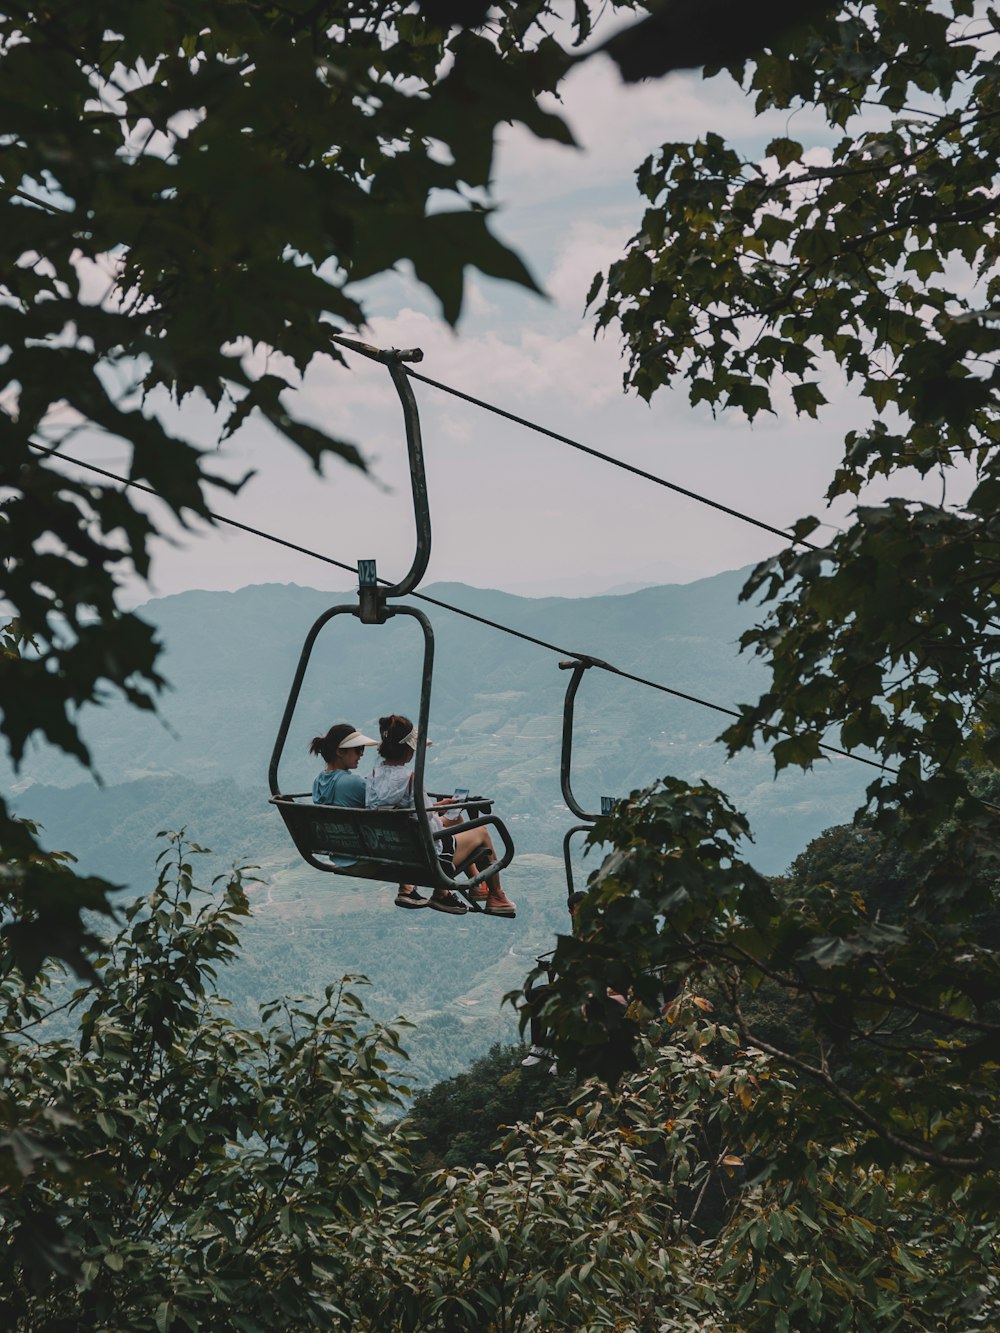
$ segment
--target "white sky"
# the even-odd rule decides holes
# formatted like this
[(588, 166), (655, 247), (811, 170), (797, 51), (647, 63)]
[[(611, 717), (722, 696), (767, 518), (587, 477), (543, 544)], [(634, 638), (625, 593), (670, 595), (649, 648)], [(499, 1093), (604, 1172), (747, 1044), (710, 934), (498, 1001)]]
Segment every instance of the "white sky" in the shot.
[[(466, 310), (456, 333), (440, 321), (435, 300), (403, 272), (361, 287), (372, 319), (363, 336), (378, 345), (423, 348), (422, 372), (781, 527), (810, 512), (842, 523), (847, 506), (827, 516), (822, 498), (848, 428), (865, 423), (869, 412), (835, 382), (823, 385), (831, 404), (818, 424), (787, 413), (748, 424), (736, 412), (719, 419), (689, 407), (683, 392), (660, 391), (650, 407), (622, 393), (623, 362), (614, 332), (595, 341), (582, 307), (591, 279), (617, 257), (642, 216), (632, 172), (661, 142), (718, 131), (743, 152), (760, 154), (769, 138), (787, 133), (817, 146), (830, 142), (826, 129), (811, 112), (754, 119), (750, 101), (727, 79), (682, 74), (627, 90), (603, 57), (580, 66), (568, 80), (561, 110), (581, 145), (581, 152), (537, 141), (517, 126), (505, 132), (498, 156), (494, 229), (525, 258), (549, 300), (468, 273)], [(451, 580), (523, 593), (585, 595), (628, 583), (684, 582), (757, 560), (779, 548), (780, 540), (418, 384), (434, 531), (428, 581)], [(319, 359), (288, 405), (292, 412), (358, 444), (373, 465), (371, 478), (331, 459), (321, 480), (299, 454), (259, 423), (248, 423), (225, 447), (225, 470), (235, 475), (253, 467), (257, 473), (236, 499), (220, 491), (211, 501), (215, 510), (350, 563), (374, 556), (384, 577), (401, 576), (413, 556), (412, 521), (400, 408), (385, 368), (351, 356), (350, 372)], [(158, 542), (151, 586), (131, 590), (133, 601), (192, 588), (231, 589), (257, 582), (290, 582), (343, 589), (351, 578), (319, 563), (229, 530), (176, 533), (174, 543)], [(184, 427), (207, 445), (214, 444), (214, 426), (207, 409), (186, 409)], [(79, 454), (115, 470), (125, 459), (107, 441), (89, 441)], [(937, 499), (941, 485), (935, 478), (922, 492)]]

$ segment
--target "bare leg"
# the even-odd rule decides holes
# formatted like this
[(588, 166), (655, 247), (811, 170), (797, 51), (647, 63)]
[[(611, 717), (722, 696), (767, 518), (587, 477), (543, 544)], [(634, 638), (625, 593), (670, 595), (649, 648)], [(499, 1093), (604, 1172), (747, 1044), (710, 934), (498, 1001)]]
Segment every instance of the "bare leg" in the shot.
[[(494, 847), (488, 831), (485, 827), (454, 832), (455, 848), (455, 864), (467, 866), (465, 872), (470, 879), (476, 874), (475, 861), (487, 855), (491, 862), (497, 859)], [(502, 887), (499, 872), (492, 874), (485, 882), (486, 892), (485, 898), (487, 914), (509, 916), (515, 915), (515, 906), (506, 896)], [(483, 896), (474, 888), (470, 894), (475, 900)]]
[[(454, 833), (455, 849), (454, 860), (456, 865), (466, 866), (465, 873), (471, 878), (476, 872), (475, 863), (484, 853), (488, 855), (491, 862), (497, 859), (491, 838), (486, 828), (477, 828)], [(485, 882), (492, 888), (501, 889), (499, 873), (496, 873)]]

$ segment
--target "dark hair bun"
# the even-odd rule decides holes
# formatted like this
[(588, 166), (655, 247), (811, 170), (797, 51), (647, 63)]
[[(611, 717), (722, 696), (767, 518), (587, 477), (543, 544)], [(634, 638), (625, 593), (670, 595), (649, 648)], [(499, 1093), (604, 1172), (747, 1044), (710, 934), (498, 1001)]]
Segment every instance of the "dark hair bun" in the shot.
[(402, 745), (403, 738), (407, 736), (413, 728), (411, 720), (403, 715), (394, 714), (379, 718), (381, 742), (378, 748), (378, 753), (382, 758), (391, 762), (405, 761), (410, 753), (409, 748)]

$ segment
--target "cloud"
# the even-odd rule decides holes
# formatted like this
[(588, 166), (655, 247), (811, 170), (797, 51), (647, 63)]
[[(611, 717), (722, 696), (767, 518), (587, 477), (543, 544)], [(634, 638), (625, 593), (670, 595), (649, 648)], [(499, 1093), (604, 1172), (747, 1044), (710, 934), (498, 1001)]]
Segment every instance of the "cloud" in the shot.
[[(868, 414), (847, 391), (826, 392), (834, 401), (818, 424), (788, 414), (749, 426), (741, 416), (690, 409), (683, 389), (658, 394), (650, 407), (621, 393), (622, 353), (615, 332), (596, 339), (581, 310), (593, 275), (619, 255), (642, 215), (633, 175), (637, 163), (664, 140), (720, 132), (749, 155), (760, 156), (769, 138), (789, 134), (810, 144), (810, 160), (820, 160), (831, 133), (814, 114), (776, 115), (757, 122), (747, 97), (729, 80), (683, 75), (625, 90), (604, 58), (588, 61), (571, 76), (560, 112), (568, 119), (585, 151), (539, 142), (517, 126), (504, 131), (498, 157), (494, 230), (523, 253), (549, 293), (549, 301), (468, 271), (468, 299), (458, 333), (446, 327), (408, 268), (363, 286), (371, 320), (362, 337), (381, 346), (423, 348), (422, 373), (781, 527), (807, 512), (826, 516), (822, 497), (849, 427)], [(577, 593), (638, 579), (691, 579), (746, 564), (776, 551), (781, 540), (417, 382), (435, 537), (429, 579), (458, 579), (475, 585)], [(306, 460), (253, 420), (226, 447), (232, 470), (255, 466), (258, 474), (235, 501), (219, 501), (222, 511), (348, 563), (375, 555), (386, 576), (404, 572), (413, 554), (413, 523), (400, 405), (384, 368), (348, 354), (349, 370), (319, 354), (288, 403), (291, 412), (359, 445), (374, 465), (374, 480), (333, 459), (318, 480)], [(156, 551), (157, 590), (283, 580), (343, 589), (350, 576), (250, 537), (181, 535), (183, 545)]]
[(621, 223), (613, 225), (584, 218), (573, 223), (546, 280), (547, 291), (559, 306), (582, 315), (585, 297), (595, 274), (608, 268), (609, 257), (622, 253), (629, 239), (629, 228)]
[(499, 199), (517, 198), (521, 207), (525, 191), (534, 203), (562, 198), (569, 191), (614, 183), (632, 188), (634, 169), (665, 142), (693, 140), (714, 131), (748, 154), (758, 155), (770, 138), (789, 133), (793, 124), (796, 136), (829, 141), (836, 136), (815, 111), (771, 112), (758, 118), (748, 111), (748, 97), (728, 75), (719, 75), (706, 82), (699, 74), (683, 73), (634, 85), (622, 85), (612, 61), (602, 56), (583, 63), (572, 72), (563, 87), (561, 100), (549, 99), (549, 109), (566, 119), (579, 145), (579, 151), (536, 139), (524, 127), (514, 124), (501, 134), (497, 178)]

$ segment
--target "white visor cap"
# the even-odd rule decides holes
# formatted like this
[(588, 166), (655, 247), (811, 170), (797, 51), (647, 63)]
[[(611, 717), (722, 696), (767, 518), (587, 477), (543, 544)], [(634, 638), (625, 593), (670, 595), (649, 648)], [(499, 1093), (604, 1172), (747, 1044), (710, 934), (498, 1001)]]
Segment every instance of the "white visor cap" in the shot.
[(357, 730), (346, 736), (337, 749), (350, 749), (377, 745), (378, 742), (364, 735)]
[[(403, 738), (399, 743), (403, 745), (407, 746), (416, 752), (418, 741), (418, 730), (415, 726), (407, 736)], [(428, 748), (434, 742), (426, 741), (425, 744)]]

